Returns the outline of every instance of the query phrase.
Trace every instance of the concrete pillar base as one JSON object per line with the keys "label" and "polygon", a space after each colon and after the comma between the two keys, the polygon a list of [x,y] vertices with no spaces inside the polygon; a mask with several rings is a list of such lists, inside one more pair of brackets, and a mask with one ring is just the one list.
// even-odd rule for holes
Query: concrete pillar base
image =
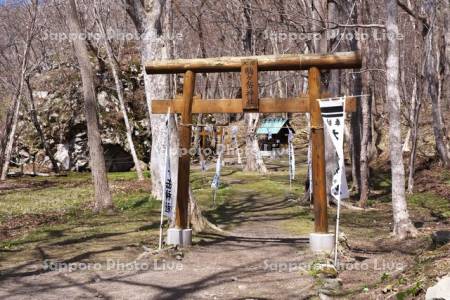
{"label": "concrete pillar base", "polygon": [[334,234],[326,233],[311,233],[310,236],[310,248],[313,252],[320,253],[330,253],[334,250],[335,242],[335,236]]}
{"label": "concrete pillar base", "polygon": [[190,246],[192,243],[192,229],[185,229],[169,228],[167,232],[167,244],[170,245],[175,245],[184,247],[186,246]]}

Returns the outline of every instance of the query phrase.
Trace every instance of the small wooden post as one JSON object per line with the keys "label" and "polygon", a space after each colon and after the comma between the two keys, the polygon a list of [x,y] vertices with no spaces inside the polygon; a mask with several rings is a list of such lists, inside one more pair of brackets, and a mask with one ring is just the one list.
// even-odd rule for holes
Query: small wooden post
{"label": "small wooden post", "polygon": [[320,70],[315,67],[309,68],[309,93],[310,101],[311,127],[312,157],[312,170],[313,192],[313,197],[315,220],[315,233],[328,233],[328,219],[327,204],[326,183],[325,160],[324,130],[322,117],[320,111],[320,107],[317,99],[320,99]]}
{"label": "small wooden post", "polygon": [[242,62],[241,73],[241,80],[242,96],[243,108],[244,112],[253,111],[259,111],[259,102],[258,79],[258,60],[245,60]]}
{"label": "small wooden post", "polygon": [[187,70],[184,76],[183,91],[183,110],[181,114],[181,124],[179,132],[180,140],[180,154],[179,158],[178,181],[177,196],[176,219],[176,227],[180,229],[188,229],[188,215],[189,193],[190,158],[189,152],[191,145],[191,134],[192,112],[192,107],[195,84],[195,73]]}

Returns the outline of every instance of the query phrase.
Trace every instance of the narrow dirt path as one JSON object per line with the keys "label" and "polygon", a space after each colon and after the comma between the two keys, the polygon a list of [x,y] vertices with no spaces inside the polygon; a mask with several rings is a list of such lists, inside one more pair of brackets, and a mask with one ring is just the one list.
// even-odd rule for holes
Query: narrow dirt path
{"label": "narrow dirt path", "polygon": [[284,221],[283,209],[296,204],[281,198],[265,197],[254,191],[245,191],[241,202],[234,204],[240,208],[234,210],[233,220],[237,220],[230,236],[211,234],[200,235],[199,240],[192,248],[185,252],[183,259],[167,258],[156,263],[153,256],[138,260],[139,266],[128,269],[117,264],[130,261],[116,262],[108,268],[95,269],[95,262],[90,262],[91,270],[61,271],[46,272],[29,276],[10,276],[0,281],[0,299],[90,299],[95,297],[110,299],[302,299],[314,294],[314,279],[307,273],[300,269],[312,260],[305,237],[297,237],[286,233],[280,224]]}

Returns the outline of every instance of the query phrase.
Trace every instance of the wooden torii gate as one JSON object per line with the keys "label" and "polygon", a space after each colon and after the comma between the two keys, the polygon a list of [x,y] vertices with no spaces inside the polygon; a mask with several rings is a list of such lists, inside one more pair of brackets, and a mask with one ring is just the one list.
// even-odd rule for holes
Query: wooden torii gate
{"label": "wooden torii gate", "polygon": [[[313,198],[315,221],[315,233],[322,234],[328,234],[328,220],[325,163],[324,130],[319,104],[317,100],[321,98],[320,77],[320,70],[361,68],[362,60],[359,52],[342,52],[334,54],[286,55],[254,56],[248,57],[229,57],[198,59],[182,59],[155,61],[147,63],[145,67],[147,74],[177,74],[184,73],[183,93],[181,97],[171,100],[158,100],[152,101],[152,114],[166,114],[169,108],[171,112],[181,114],[181,125],[179,131],[181,149],[191,149],[191,132],[192,114],[205,113],[237,113],[248,112],[271,113],[310,113],[311,119],[312,165]],[[308,70],[309,94],[291,98],[260,98],[258,91],[258,71],[291,71],[293,70]],[[196,73],[215,73],[218,72],[241,72],[242,99],[200,99],[194,95]],[[189,179],[190,169],[190,158],[189,151],[184,151],[179,158],[178,181],[176,204],[176,228],[183,230],[188,228]],[[352,112],[356,111],[356,102],[355,98],[348,98],[346,105],[346,112]]]}

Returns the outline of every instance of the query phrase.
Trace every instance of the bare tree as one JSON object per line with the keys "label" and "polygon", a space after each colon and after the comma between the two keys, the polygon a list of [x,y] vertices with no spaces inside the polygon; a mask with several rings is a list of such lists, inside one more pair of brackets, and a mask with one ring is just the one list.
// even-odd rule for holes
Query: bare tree
{"label": "bare tree", "polygon": [[69,0],[69,4],[67,13],[68,15],[70,32],[75,36],[72,40],[75,52],[80,68],[83,86],[83,91],[86,121],[87,125],[90,162],[91,170],[94,183],[95,200],[94,211],[96,212],[113,210],[113,206],[111,194],[109,188],[105,163],[103,150],[98,122],[97,108],[97,104],[94,81],[94,75],[90,61],[85,39],[82,38],[82,32],[78,16],[75,0]]}
{"label": "bare tree", "polygon": [[[330,24],[328,21],[337,22],[338,12],[336,5],[331,1],[329,4],[327,0],[313,0],[311,3],[312,17],[313,19],[311,28],[314,33],[321,33],[320,39],[314,39],[313,45],[314,45],[314,53],[327,53],[329,46],[337,47],[337,43],[329,45],[326,33],[325,31]],[[334,173],[337,167],[336,152],[330,135],[326,132],[324,137],[325,143],[326,178],[326,188],[328,201],[334,201],[334,199],[331,195],[331,189]],[[332,96],[339,96],[340,84],[339,79],[339,70],[333,70],[326,73],[324,77],[328,76],[327,87]]]}
{"label": "bare tree", "polygon": [[428,15],[428,28],[426,28],[427,32],[425,36],[425,47],[426,71],[425,78],[427,83],[429,96],[430,96],[432,105],[433,128],[436,144],[437,152],[445,167],[450,168],[450,155],[448,145],[447,129],[445,127],[443,119],[441,100],[441,89],[439,77],[440,69],[439,59],[441,58],[439,46],[439,38],[437,31],[436,17],[437,7],[437,2],[434,0],[430,0],[425,3],[425,9]]}
{"label": "bare tree", "polygon": [[14,143],[21,104],[22,93],[27,71],[28,66],[29,56],[30,50],[36,28],[36,22],[38,7],[38,1],[36,0],[31,1],[30,18],[26,34],[25,45],[23,52],[19,76],[19,82],[13,97],[13,115],[9,134],[8,139],[4,152],[4,158],[1,176],[0,180],[6,180],[9,168],[10,161]]}
{"label": "bare tree", "polygon": [[420,94],[418,92],[419,88],[418,86],[417,77],[414,81],[414,84],[411,99],[411,109],[410,122],[412,127],[411,132],[411,150],[409,162],[408,189],[407,190],[408,194],[412,194],[414,187],[414,178],[416,161],[417,149],[417,143],[419,128],[419,122],[420,112],[422,105]]}
{"label": "bare tree", "polygon": [[[171,127],[171,135],[172,139],[170,145],[167,145],[165,135],[167,131],[166,126],[165,115],[152,115],[151,102],[154,99],[170,98],[169,80],[168,76],[162,75],[147,75],[144,70],[144,77],[145,91],[147,107],[150,119],[150,125],[149,130],[152,134],[151,156],[150,167],[152,182],[152,193],[156,198],[161,199],[163,191],[162,176],[165,164],[163,155],[166,147],[170,147],[171,159],[171,171],[173,187],[175,188],[172,194],[177,195],[178,158],[174,154],[178,152],[178,133],[175,125]],[[140,36],[141,59],[144,66],[147,61],[166,59],[170,57],[168,40],[165,38],[168,33],[166,29],[167,21],[165,17],[165,9],[171,6],[169,0],[158,1],[150,0],[143,1],[137,0],[126,0],[126,7],[128,14],[131,18]],[[170,122],[174,125],[176,121],[172,116]]]}
{"label": "bare tree", "polygon": [[444,99],[446,99],[446,103],[445,106],[448,113],[450,110],[450,0],[445,0],[443,5],[443,9],[442,9],[445,14],[444,19],[445,17],[444,24],[444,40],[445,44],[444,49],[445,54],[444,59],[445,63],[444,64],[445,72],[443,78],[443,90],[442,94]]}
{"label": "bare tree", "polygon": [[[372,99],[363,97],[359,99],[361,110],[361,131],[360,129],[361,137],[360,155],[359,186],[360,198],[359,205],[364,208],[367,204],[369,193],[369,140],[371,128],[370,123],[370,103]],[[364,72],[358,76],[361,85],[360,90],[361,94],[369,94],[370,76],[370,72]],[[368,63],[368,59],[370,56],[370,49],[365,40],[360,40],[358,43],[362,53],[363,66],[367,67]],[[357,23],[361,24],[365,23],[365,10],[367,10],[367,1],[363,0],[357,7]],[[362,28],[358,31],[362,34]]]}
{"label": "bare tree", "polygon": [[36,130],[38,136],[41,142],[46,154],[50,160],[54,172],[57,173],[59,172],[59,167],[50,148],[50,146],[43,132],[41,124],[38,118],[35,101],[34,99],[33,92],[29,76],[27,76],[25,80],[28,94],[27,97],[30,105],[29,109],[30,115],[31,120]]}
{"label": "bare tree", "polygon": [[[162,199],[163,188],[162,179],[162,175],[164,171],[165,162],[164,155],[166,147],[170,147],[171,158],[172,194],[177,196],[178,172],[178,157],[179,137],[175,122],[174,116],[170,117],[171,127],[171,138],[170,145],[167,145],[166,138],[167,129],[164,115],[157,115],[151,114],[151,99],[166,98],[170,97],[169,81],[167,77],[163,75],[148,75],[144,72],[145,91],[148,111],[151,121],[152,140],[151,163],[152,192],[155,197]],[[171,0],[147,0],[143,2],[140,0],[126,0],[126,9],[128,14],[132,20],[141,38],[141,56],[143,65],[148,61],[166,59],[170,57],[168,41],[166,38],[168,23],[166,11],[171,8]],[[191,222],[197,231],[202,231],[206,226],[218,230],[202,216],[201,210],[196,201],[191,191],[184,197],[189,197],[191,216]]]}
{"label": "bare tree", "polygon": [[94,13],[97,25],[104,42],[108,58],[108,60],[113,76],[116,88],[117,96],[118,96],[119,106],[123,116],[125,126],[128,145],[130,149],[130,152],[134,162],[137,175],[139,181],[143,181],[144,178],[140,162],[137,156],[136,150],[134,145],[132,131],[129,120],[127,111],[125,105],[123,86],[121,80],[119,76],[120,67],[117,58],[114,54],[110,39],[107,35],[107,32],[99,11],[100,7],[98,0],[96,0],[94,4]]}
{"label": "bare tree", "polygon": [[397,4],[396,0],[385,0],[387,15],[386,28],[389,37],[388,41],[386,67],[387,83],[386,92],[389,109],[389,131],[390,153],[392,180],[392,200],[394,224],[393,232],[396,237],[403,239],[409,236],[415,236],[417,231],[410,220],[407,208],[405,188],[405,173],[402,154],[401,127],[401,105],[398,82],[399,80],[399,44],[397,38],[399,32],[397,22]]}
{"label": "bare tree", "polygon": [[[246,134],[246,164],[244,170],[249,171],[257,171],[261,173],[267,173],[267,169],[260,153],[256,134],[256,130],[259,124],[259,113],[249,113],[245,115],[246,127],[247,125]],[[243,51],[247,54],[253,54],[254,47],[253,42],[252,8],[250,0],[242,0],[243,33],[242,38]]]}

